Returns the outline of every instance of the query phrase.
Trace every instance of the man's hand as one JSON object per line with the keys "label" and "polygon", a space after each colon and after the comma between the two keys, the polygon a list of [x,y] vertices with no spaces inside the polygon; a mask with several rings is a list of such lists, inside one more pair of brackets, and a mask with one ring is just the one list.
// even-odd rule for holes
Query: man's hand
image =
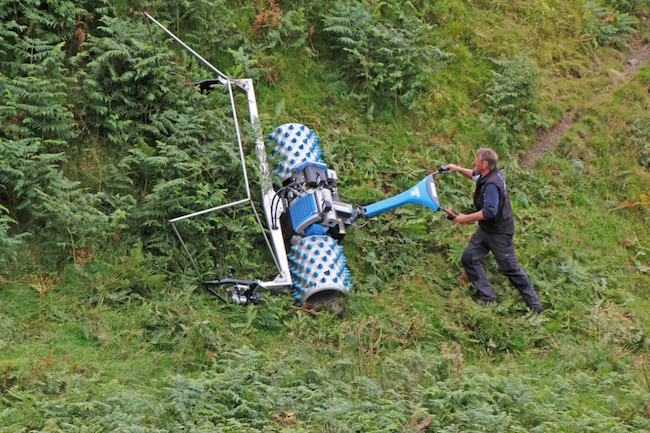
{"label": "man's hand", "polygon": [[483,210],[470,214],[457,214],[456,218],[452,221],[455,224],[464,224],[484,220]]}
{"label": "man's hand", "polygon": [[467,215],[460,213],[461,214],[457,214],[456,218],[455,218],[452,220],[453,224],[463,224],[471,222],[468,215]]}

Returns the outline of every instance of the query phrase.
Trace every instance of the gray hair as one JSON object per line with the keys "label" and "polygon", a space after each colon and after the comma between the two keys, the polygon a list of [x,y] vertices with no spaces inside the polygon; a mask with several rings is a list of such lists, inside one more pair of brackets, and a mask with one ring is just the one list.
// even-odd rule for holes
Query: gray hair
{"label": "gray hair", "polygon": [[495,151],[489,148],[481,148],[476,151],[476,155],[484,162],[487,162],[490,170],[494,169],[498,162],[498,156]]}

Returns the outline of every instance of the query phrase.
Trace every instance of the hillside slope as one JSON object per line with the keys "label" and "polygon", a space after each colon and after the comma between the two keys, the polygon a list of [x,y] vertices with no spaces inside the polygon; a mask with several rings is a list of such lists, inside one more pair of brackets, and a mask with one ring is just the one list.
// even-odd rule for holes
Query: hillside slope
{"label": "hillside slope", "polygon": [[[413,431],[462,432],[626,432],[650,430],[650,248],[650,65],[627,61],[649,43],[647,0],[553,1],[273,1],[126,2],[80,1],[17,2],[0,0],[0,432]],[[325,162],[338,172],[341,197],[354,204],[367,204],[403,191],[444,162],[470,166],[477,147],[495,147],[509,186],[516,222],[516,253],[542,299],[544,314],[531,315],[490,257],[485,265],[501,299],[485,309],[472,302],[473,289],[460,267],[460,256],[474,227],[450,225],[441,215],[406,206],[351,228],[343,243],[353,285],[342,314],[297,308],[289,295],[265,296],[259,305],[242,307],[223,304],[204,292],[167,222],[170,218],[218,205],[244,195],[228,95],[221,90],[202,95],[192,84],[213,74],[141,16],[141,6],[230,76],[254,78],[263,131],[291,121],[309,125],[320,137]],[[215,277],[272,278],[274,270],[250,211],[219,212],[180,227],[200,269]],[[463,213],[471,208],[472,183],[452,175],[438,179],[442,205]],[[241,120],[254,183],[253,129]]]}

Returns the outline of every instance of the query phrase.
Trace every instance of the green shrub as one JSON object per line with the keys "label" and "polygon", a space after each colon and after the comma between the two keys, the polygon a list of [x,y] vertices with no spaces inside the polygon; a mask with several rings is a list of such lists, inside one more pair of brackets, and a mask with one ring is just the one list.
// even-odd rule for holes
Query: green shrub
{"label": "green shrub", "polygon": [[[14,235],[10,233],[11,226],[16,224],[16,221],[10,218],[7,214],[8,210],[4,206],[0,205],[0,265],[7,265],[10,261],[15,259],[18,253],[17,249],[20,242],[21,236]],[[23,233],[23,237],[28,234]]]}
{"label": "green shrub", "polygon": [[355,0],[353,3],[337,1],[323,17],[326,32],[333,36],[333,48],[345,51],[345,68],[349,79],[360,94],[368,96],[380,94],[385,97],[395,99],[407,106],[412,106],[415,102],[417,93],[427,87],[431,82],[436,71],[448,56],[430,42],[429,37],[431,28],[420,20],[411,3],[404,1],[389,4],[380,2],[370,6],[369,2]]}
{"label": "green shrub", "polygon": [[486,112],[481,115],[481,120],[485,125],[494,142],[503,147],[511,148],[521,141],[526,139],[526,134],[532,133],[534,129],[548,126],[547,122],[538,114],[536,106],[536,92],[539,85],[538,78],[542,75],[534,61],[524,56],[519,56],[512,60],[492,60],[497,69],[491,71],[491,78],[484,96],[487,106]]}
{"label": "green shrub", "polygon": [[635,27],[639,21],[627,13],[622,13],[616,9],[612,11],[593,2],[587,0],[586,9],[584,34],[590,37],[594,47],[603,46],[614,45],[620,42],[625,38],[636,32]]}
{"label": "green shrub", "polygon": [[106,233],[107,226],[102,212],[93,207],[94,196],[80,188],[79,183],[66,178],[61,169],[69,161],[66,152],[79,135],[72,104],[68,103],[67,92],[75,83],[69,76],[68,66],[76,52],[66,52],[71,37],[75,36],[80,17],[88,12],[67,2],[55,2],[50,8],[34,8],[33,4],[24,2],[3,2],[0,29],[0,51],[4,55],[0,66],[0,122],[3,126],[0,132],[0,200],[16,223],[15,232],[22,233],[47,230],[46,239],[71,252],[74,259],[76,248],[102,240]]}
{"label": "green shrub", "polygon": [[611,7],[620,12],[636,15],[643,12],[642,8],[644,7],[650,6],[650,1],[646,0],[605,0],[605,4],[610,7]]}
{"label": "green shrub", "polygon": [[622,145],[623,147],[632,151],[640,165],[646,168],[650,169],[650,116],[645,116],[638,120],[630,127],[629,136],[621,137]]}

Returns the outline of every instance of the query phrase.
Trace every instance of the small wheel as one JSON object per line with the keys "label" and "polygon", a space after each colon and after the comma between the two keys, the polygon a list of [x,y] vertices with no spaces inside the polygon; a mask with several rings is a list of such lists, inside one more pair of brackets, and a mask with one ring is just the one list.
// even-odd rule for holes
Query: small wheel
{"label": "small wheel", "polygon": [[345,297],[343,293],[339,291],[329,290],[316,293],[307,299],[304,304],[305,308],[317,311],[324,310],[328,310],[338,315],[342,315],[344,311],[344,303]]}

